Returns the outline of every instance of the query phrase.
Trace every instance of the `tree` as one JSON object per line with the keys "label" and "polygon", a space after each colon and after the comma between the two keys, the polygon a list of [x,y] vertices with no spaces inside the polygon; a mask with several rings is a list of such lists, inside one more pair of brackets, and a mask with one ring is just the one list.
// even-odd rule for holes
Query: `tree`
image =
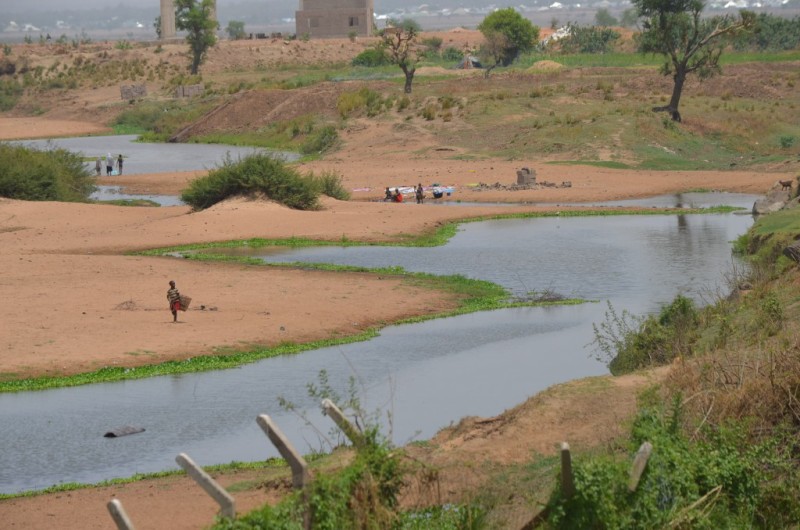
{"label": "tree", "polygon": [[246,33],[244,29],[245,25],[245,22],[230,20],[225,30],[231,40],[240,40],[246,38]]}
{"label": "tree", "polygon": [[619,22],[610,12],[607,8],[601,8],[596,11],[595,17],[595,25],[605,27],[617,26]]}
{"label": "tree", "polygon": [[191,74],[196,76],[200,65],[204,60],[209,48],[216,43],[216,31],[218,27],[217,21],[213,19],[214,5],[214,0],[175,0],[176,14],[176,29],[187,31],[186,41],[189,45],[191,56]]}
{"label": "tree", "polygon": [[415,46],[418,31],[410,26],[405,28],[401,27],[391,27],[384,30],[382,37],[382,44],[387,52],[390,62],[399,66],[405,75],[404,93],[412,93],[412,84],[419,56]]}
{"label": "tree", "polygon": [[484,55],[489,57],[495,62],[487,69],[486,76],[497,65],[507,66],[513,62],[520,54],[531,50],[539,37],[539,28],[523,17],[512,7],[497,10],[486,16],[478,27],[485,38]]}
{"label": "tree", "polygon": [[702,19],[701,15],[705,5],[704,0],[632,0],[639,16],[643,18],[643,30],[638,37],[638,47],[640,52],[664,55],[665,60],[660,72],[665,75],[672,75],[674,83],[671,99],[667,106],[653,108],[654,111],[668,111],[674,121],[680,122],[679,103],[687,76],[695,71],[702,80],[720,72],[719,61],[725,41],[723,37],[730,36],[752,27],[756,16],[751,12],[742,10],[737,17],[728,15]]}

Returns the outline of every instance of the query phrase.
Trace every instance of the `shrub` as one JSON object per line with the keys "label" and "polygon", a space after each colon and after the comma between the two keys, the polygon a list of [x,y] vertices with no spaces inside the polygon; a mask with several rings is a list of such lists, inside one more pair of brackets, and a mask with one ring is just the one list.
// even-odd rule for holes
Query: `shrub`
{"label": "shrub", "polygon": [[330,125],[318,129],[309,135],[305,142],[300,147],[300,152],[305,155],[318,154],[322,153],[332,148],[336,143],[338,139],[338,132],[334,126]]}
{"label": "shrub", "polygon": [[24,89],[16,80],[10,79],[0,79],[0,111],[7,111],[12,109],[17,103],[22,94]]}
{"label": "shrub", "polygon": [[783,135],[779,138],[779,142],[782,148],[786,149],[790,148],[794,145],[795,139],[796,138],[792,135]]}
{"label": "shrub", "polygon": [[442,57],[445,61],[452,62],[460,62],[464,57],[463,52],[459,49],[455,47],[450,46],[445,49],[442,53]]}
{"label": "shrub", "polygon": [[311,177],[317,186],[320,193],[327,196],[340,200],[350,200],[350,192],[343,186],[341,176],[334,172],[330,171],[325,171],[318,177],[311,174]]}
{"label": "shrub", "polygon": [[619,315],[609,303],[605,322],[593,326],[595,337],[593,344],[601,353],[600,358],[606,360],[612,374],[618,375],[630,372],[648,366],[664,364],[679,356],[690,354],[695,337],[698,320],[698,315],[693,301],[686,297],[679,295],[667,306],[663,308],[658,316],[636,317],[624,311]]}
{"label": "shrub", "polygon": [[352,61],[352,65],[354,66],[375,67],[389,64],[389,61],[383,49],[375,47],[376,48],[370,48],[365,50],[356,56]]}
{"label": "shrub", "polygon": [[622,35],[616,31],[606,27],[584,26],[570,24],[569,27],[570,32],[569,36],[558,41],[562,52],[567,53],[607,53],[613,51],[616,42]]}
{"label": "shrub", "polygon": [[559,490],[551,497],[549,521],[554,528],[617,528],[640,529],[663,528],[751,528],[759,502],[759,480],[765,477],[764,467],[759,457],[761,450],[742,443],[740,431],[729,429],[719,431],[707,442],[692,443],[680,430],[680,395],[668,415],[657,408],[645,408],[639,413],[632,430],[630,451],[634,452],[644,440],[652,443],[653,450],[636,492],[629,492],[627,486],[630,462],[608,457],[595,458],[574,465],[575,495],[566,500]]}
{"label": "shrub", "polygon": [[80,156],[63,149],[39,150],[17,145],[0,144],[0,196],[22,200],[57,201],[85,201],[94,190],[92,179]]}
{"label": "shrub", "polygon": [[209,172],[207,176],[194,180],[181,196],[182,200],[197,210],[202,210],[228,198],[237,196],[252,197],[264,196],[292,208],[304,210],[318,209],[318,189],[312,179],[301,175],[294,169],[287,166],[284,162],[266,153],[257,153],[234,162],[229,156],[221,166]]}

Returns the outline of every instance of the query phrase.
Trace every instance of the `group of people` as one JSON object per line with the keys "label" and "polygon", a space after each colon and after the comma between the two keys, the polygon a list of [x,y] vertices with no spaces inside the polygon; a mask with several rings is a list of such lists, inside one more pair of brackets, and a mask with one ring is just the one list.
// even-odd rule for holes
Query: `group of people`
{"label": "group of people", "polygon": [[[403,196],[400,192],[398,188],[394,188],[392,191],[389,187],[385,187],[385,193],[384,202],[403,202]],[[424,202],[425,194],[423,185],[420,183],[413,188],[417,204],[421,204]]]}
{"label": "group of people", "polygon": [[[108,153],[105,159],[106,175],[111,176],[114,172],[116,167],[116,175],[122,175],[123,171],[123,155],[119,154],[118,158],[114,159],[110,153]],[[97,156],[95,168],[97,177],[101,175],[103,160],[101,156]]]}

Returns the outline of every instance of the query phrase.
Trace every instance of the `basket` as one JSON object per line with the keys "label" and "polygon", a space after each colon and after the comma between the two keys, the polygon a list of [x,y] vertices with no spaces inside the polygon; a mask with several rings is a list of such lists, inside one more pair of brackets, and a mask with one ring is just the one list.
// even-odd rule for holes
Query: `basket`
{"label": "basket", "polygon": [[182,311],[186,311],[190,305],[192,300],[192,298],[187,296],[181,295],[180,298],[180,310]]}

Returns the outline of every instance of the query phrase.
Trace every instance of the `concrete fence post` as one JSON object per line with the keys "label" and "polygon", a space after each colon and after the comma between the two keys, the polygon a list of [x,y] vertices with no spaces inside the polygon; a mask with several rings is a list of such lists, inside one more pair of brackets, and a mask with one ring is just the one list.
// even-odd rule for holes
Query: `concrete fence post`
{"label": "concrete fence post", "polygon": [[188,475],[204,489],[221,507],[221,513],[224,517],[235,519],[236,514],[234,498],[187,455],[181,452],[176,458],[177,463],[186,471]]}
{"label": "concrete fence post", "polygon": [[568,499],[572,497],[575,493],[574,479],[572,470],[570,448],[568,442],[562,442],[560,454],[561,454],[561,486],[564,497]]}
{"label": "concrete fence post", "polygon": [[265,433],[284,459],[288,462],[292,471],[293,485],[295,489],[303,489],[309,481],[308,465],[302,456],[296,450],[278,427],[268,415],[262,414],[257,417],[257,423]]}
{"label": "concrete fence post", "polygon": [[356,448],[362,448],[367,443],[362,433],[347,419],[343,413],[331,400],[326,398],[322,402],[322,406],[325,414],[332,418],[337,425],[345,434],[350,440]]}
{"label": "concrete fence post", "polygon": [[630,492],[635,491],[637,487],[646,466],[648,460],[652,452],[653,447],[650,442],[644,442],[640,447],[636,454],[631,468],[628,488]]}
{"label": "concrete fence post", "polygon": [[107,508],[118,529],[119,530],[134,530],[134,527],[123,507],[121,501],[117,499],[113,499],[107,503]]}

